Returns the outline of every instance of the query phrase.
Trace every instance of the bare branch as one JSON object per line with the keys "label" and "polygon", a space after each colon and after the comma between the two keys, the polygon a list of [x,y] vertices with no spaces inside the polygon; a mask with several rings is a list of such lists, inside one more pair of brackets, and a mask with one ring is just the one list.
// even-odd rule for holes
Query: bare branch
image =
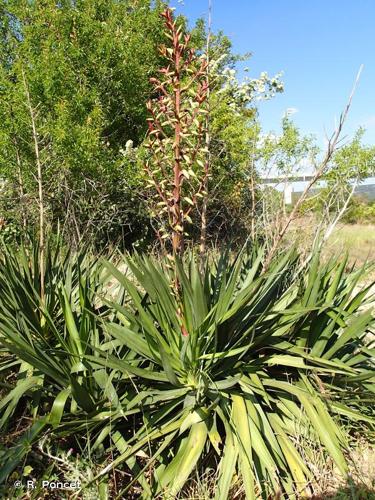
{"label": "bare branch", "polygon": [[32,133],[34,144],[34,148],[37,171],[38,197],[39,211],[39,249],[40,271],[40,292],[42,301],[44,301],[44,296],[45,292],[44,287],[45,276],[44,263],[45,237],[44,238],[45,226],[45,215],[43,186],[42,165],[40,154],[40,148],[36,124],[36,108],[33,107],[29,89],[24,70],[22,70],[23,83],[32,127]]}
{"label": "bare branch", "polygon": [[362,64],[357,75],[347,103],[342,113],[341,113],[338,125],[328,142],[326,153],[318,169],[306,187],[301,196],[297,201],[292,210],[288,218],[279,232],[267,257],[264,263],[262,273],[267,271],[274,256],[277,251],[284,236],[291,223],[295,218],[301,205],[305,200],[310,190],[324,174],[330,162],[335,151],[345,122],[352,103],[353,98],[358,84],[363,67]]}

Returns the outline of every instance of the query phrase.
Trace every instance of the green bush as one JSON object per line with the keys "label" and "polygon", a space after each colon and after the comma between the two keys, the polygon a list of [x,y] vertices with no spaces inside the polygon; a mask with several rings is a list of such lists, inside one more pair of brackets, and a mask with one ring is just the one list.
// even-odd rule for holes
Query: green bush
{"label": "green bush", "polygon": [[371,203],[365,200],[358,197],[353,197],[346,212],[344,215],[342,220],[350,224],[358,223],[367,224],[375,224],[375,203]]}
{"label": "green bush", "polygon": [[[375,203],[359,196],[353,196],[349,202],[347,209],[341,219],[341,221],[349,224],[353,224],[357,223],[362,224],[375,224]],[[304,215],[310,212],[319,215],[323,214],[325,204],[330,192],[329,188],[323,188],[317,194],[306,199],[302,204],[299,210],[300,215]],[[331,211],[333,211],[337,208],[333,206]]]}

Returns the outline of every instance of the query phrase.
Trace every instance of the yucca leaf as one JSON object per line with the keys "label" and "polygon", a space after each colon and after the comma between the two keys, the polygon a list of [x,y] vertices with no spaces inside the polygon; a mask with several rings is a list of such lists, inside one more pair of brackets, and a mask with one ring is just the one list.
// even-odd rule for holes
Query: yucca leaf
{"label": "yucca leaf", "polygon": [[333,345],[328,351],[323,354],[323,358],[329,359],[333,357],[337,352],[341,348],[348,342],[358,337],[368,328],[370,324],[374,322],[371,309],[364,312],[354,319],[349,326],[347,326]]}
{"label": "yucca leaf", "polygon": [[282,425],[279,424],[276,416],[271,414],[270,419],[273,428],[277,434],[278,438],[278,443],[281,448],[291,474],[294,480],[296,489],[299,494],[307,494],[306,490],[307,480],[311,475],[305,464],[293,444],[284,431]]}
{"label": "yucca leaf", "polygon": [[230,424],[224,416],[222,412],[218,412],[220,417],[224,424],[226,438],[222,458],[219,465],[219,472],[215,495],[215,500],[227,500],[229,496],[229,491],[232,484],[234,474],[238,458],[239,450],[237,439],[231,428]]}
{"label": "yucca leaf", "polygon": [[63,389],[56,397],[53,403],[52,410],[51,408],[49,419],[49,423],[55,428],[60,422],[63,414],[64,408],[66,401],[71,393],[71,387]]}
{"label": "yucca leaf", "polygon": [[18,440],[14,446],[8,449],[6,453],[2,457],[2,466],[0,469],[0,484],[3,483],[8,476],[19,464],[24,457],[30,450],[32,445],[40,436],[47,424],[47,418],[43,418],[36,421]]}
{"label": "yucca leaf", "polygon": [[0,411],[6,408],[0,421],[0,429],[2,428],[7,420],[12,414],[16,407],[19,401],[26,392],[35,387],[39,385],[40,377],[36,376],[18,380],[16,385],[0,402]]}
{"label": "yucca leaf", "polygon": [[181,490],[192,471],[197,464],[203,450],[203,448],[206,442],[207,434],[207,428],[206,423],[204,421],[193,424],[191,427],[185,450],[178,464],[177,473],[174,477],[172,483],[167,491],[173,497]]}
{"label": "yucca leaf", "polygon": [[253,473],[253,464],[251,451],[252,449],[252,440],[256,440],[260,438],[257,436],[251,435],[249,425],[249,419],[244,399],[238,395],[232,395],[232,405],[233,409],[232,414],[232,419],[234,431],[237,437],[239,448],[239,462],[247,499],[251,500],[255,499],[255,484]]}

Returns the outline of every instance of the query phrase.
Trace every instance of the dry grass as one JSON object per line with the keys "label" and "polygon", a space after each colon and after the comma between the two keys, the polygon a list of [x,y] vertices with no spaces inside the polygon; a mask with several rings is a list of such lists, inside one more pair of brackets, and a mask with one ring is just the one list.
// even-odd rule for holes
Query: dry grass
{"label": "dry grass", "polygon": [[331,460],[326,458],[323,452],[320,450],[315,451],[315,455],[316,461],[309,461],[308,465],[317,479],[311,485],[314,492],[313,498],[317,500],[334,499],[375,499],[375,450],[374,446],[368,443],[361,437],[352,447],[348,458],[349,466],[349,473],[347,478],[343,478]]}
{"label": "dry grass", "polygon": [[[358,438],[352,445],[348,454],[349,473],[347,478],[343,478],[335,465],[322,448],[312,446],[310,440],[302,435],[297,435],[294,443],[299,447],[305,462],[315,478],[310,487],[312,492],[311,496],[297,496],[299,500],[305,499],[316,500],[375,500],[375,446],[369,443],[363,438]],[[178,497],[179,500],[209,500],[214,498],[216,489],[217,471],[212,469],[204,475],[191,480],[188,485]],[[228,500],[245,500],[245,493],[240,481],[234,481]],[[276,494],[268,500],[289,500],[284,496]]]}
{"label": "dry grass", "polygon": [[345,224],[337,227],[328,241],[326,247],[326,252],[330,254],[334,254],[346,252],[349,254],[351,261],[361,264],[367,261],[375,261],[375,225],[350,224]]}
{"label": "dry grass", "polygon": [[[357,224],[338,224],[330,237],[323,247],[323,259],[327,259],[333,256],[342,256],[347,253],[349,257],[349,265],[355,265],[355,267],[359,267],[366,263],[374,263],[374,270],[369,273],[368,278],[365,282],[375,281],[375,225]],[[306,216],[295,221],[291,226],[286,238],[287,244],[297,244],[303,255],[310,253],[313,240],[318,223],[315,217],[311,216]]]}
{"label": "dry grass", "polygon": [[[324,251],[326,256],[339,255],[347,252],[349,254],[351,261],[360,265],[367,261],[375,261],[375,225],[357,224],[338,224],[325,245]],[[310,251],[311,245],[319,222],[312,216],[308,217],[306,216],[295,221],[290,227],[287,237],[288,243],[297,243],[299,247],[302,251]]]}

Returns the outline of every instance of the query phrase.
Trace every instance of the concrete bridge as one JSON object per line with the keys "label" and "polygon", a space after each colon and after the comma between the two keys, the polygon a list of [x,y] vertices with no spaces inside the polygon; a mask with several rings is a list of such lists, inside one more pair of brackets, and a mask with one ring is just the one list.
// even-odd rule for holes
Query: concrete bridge
{"label": "concrete bridge", "polygon": [[300,182],[307,182],[313,179],[314,175],[312,174],[299,174],[294,176],[280,177],[261,177],[261,184],[272,185],[282,185],[284,188],[284,199],[286,205],[291,205],[293,201],[292,199],[294,190],[293,183]]}
{"label": "concrete bridge", "polygon": [[[310,182],[314,177],[314,173],[300,173],[296,175],[286,176],[277,176],[261,177],[261,183],[265,185],[281,186],[283,187],[285,204],[290,205],[293,203],[293,193],[300,193],[304,190],[295,190],[295,184],[301,182]],[[359,194],[371,201],[375,201],[375,177],[368,177],[355,187],[355,194]],[[322,179],[324,182],[324,175]]]}

